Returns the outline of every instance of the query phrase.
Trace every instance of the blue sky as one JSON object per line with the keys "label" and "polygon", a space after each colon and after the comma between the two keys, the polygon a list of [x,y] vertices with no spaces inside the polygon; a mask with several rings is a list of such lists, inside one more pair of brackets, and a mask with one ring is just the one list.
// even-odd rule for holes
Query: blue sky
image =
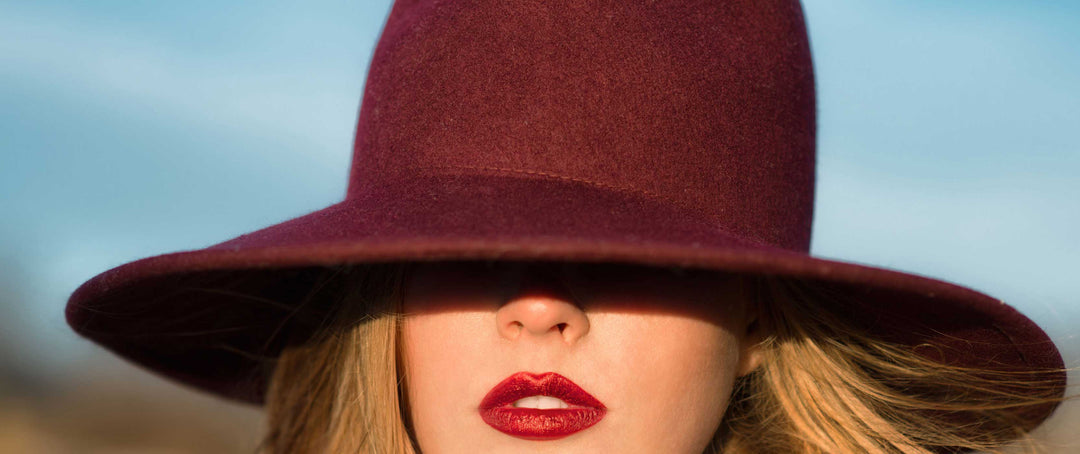
{"label": "blue sky", "polygon": [[[65,368],[94,349],[70,333],[61,316],[66,297],[81,282],[106,269],[148,255],[201,247],[335,203],[343,196],[353,129],[368,62],[390,1],[78,2],[0,0],[0,260],[2,289],[19,298],[0,303],[0,318],[20,320],[10,340],[34,367]],[[900,269],[969,285],[1013,304],[1046,328],[1074,366],[1080,366],[1080,265],[1080,137],[1080,2],[806,0],[806,7],[818,77],[820,138],[814,254]]]}

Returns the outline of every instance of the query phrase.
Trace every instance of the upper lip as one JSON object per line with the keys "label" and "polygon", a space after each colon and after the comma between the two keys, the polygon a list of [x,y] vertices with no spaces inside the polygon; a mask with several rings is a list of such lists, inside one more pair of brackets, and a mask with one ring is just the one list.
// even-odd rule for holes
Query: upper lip
{"label": "upper lip", "polygon": [[480,404],[480,409],[490,409],[509,405],[522,398],[539,395],[555,397],[560,399],[573,406],[588,407],[599,409],[605,409],[603,404],[569,379],[554,372],[535,374],[527,372],[518,372],[505,379],[490,390]]}

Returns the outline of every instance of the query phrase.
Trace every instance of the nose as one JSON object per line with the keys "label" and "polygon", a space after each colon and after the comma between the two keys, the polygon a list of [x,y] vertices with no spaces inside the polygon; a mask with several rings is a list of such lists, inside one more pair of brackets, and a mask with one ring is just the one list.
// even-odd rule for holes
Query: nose
{"label": "nose", "polygon": [[496,321],[500,335],[508,340],[521,340],[527,336],[538,340],[557,339],[568,345],[574,344],[589,331],[589,321],[583,310],[577,305],[570,290],[560,280],[554,272],[536,267],[528,267],[522,270],[516,286],[512,286],[508,301],[496,312]]}

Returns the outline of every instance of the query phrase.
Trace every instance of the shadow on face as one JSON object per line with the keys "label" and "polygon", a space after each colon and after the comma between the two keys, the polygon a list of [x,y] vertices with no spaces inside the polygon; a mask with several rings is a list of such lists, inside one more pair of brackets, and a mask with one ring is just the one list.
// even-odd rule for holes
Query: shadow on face
{"label": "shadow on face", "polygon": [[539,298],[570,303],[586,313],[657,314],[693,318],[719,325],[731,323],[747,310],[749,298],[744,279],[737,275],[708,270],[609,263],[530,262],[514,261],[443,261],[415,263],[409,270],[404,298],[406,315],[427,314],[446,312],[474,312],[495,311],[509,302],[523,298]]}

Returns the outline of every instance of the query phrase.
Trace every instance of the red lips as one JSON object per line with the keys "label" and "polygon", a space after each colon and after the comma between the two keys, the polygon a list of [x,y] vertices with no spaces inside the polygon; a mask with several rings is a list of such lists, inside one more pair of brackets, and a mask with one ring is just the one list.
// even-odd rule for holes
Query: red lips
{"label": "red lips", "polygon": [[[537,375],[525,372],[519,372],[509,377],[494,387],[483,399],[479,408],[482,419],[493,428],[509,435],[531,439],[552,439],[564,437],[590,427],[603,418],[607,408],[599,401],[570,380],[556,373],[552,372]],[[522,398],[539,395],[555,397],[569,404],[569,408],[561,409],[544,409],[516,408],[511,405]]]}

